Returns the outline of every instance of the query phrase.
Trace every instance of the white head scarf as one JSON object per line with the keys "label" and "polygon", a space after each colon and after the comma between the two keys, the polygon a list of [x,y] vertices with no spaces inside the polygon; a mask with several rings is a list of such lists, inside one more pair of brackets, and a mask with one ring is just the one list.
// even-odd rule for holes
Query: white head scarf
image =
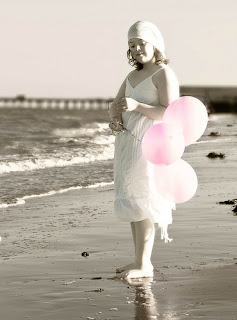
{"label": "white head scarf", "polygon": [[165,47],[163,38],[160,31],[159,30],[153,23],[146,21],[137,21],[136,23],[131,26],[128,32],[128,41],[133,38],[138,38],[143,40],[151,44],[156,48],[165,56]]}

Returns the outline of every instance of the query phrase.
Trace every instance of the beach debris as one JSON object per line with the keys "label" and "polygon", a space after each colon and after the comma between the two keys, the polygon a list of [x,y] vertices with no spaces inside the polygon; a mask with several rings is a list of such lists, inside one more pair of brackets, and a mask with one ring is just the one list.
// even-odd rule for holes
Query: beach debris
{"label": "beach debris", "polygon": [[233,215],[233,216],[237,216],[237,199],[231,199],[233,200],[228,200],[220,202],[218,203],[221,204],[233,205],[231,211],[232,209]]}
{"label": "beach debris", "polygon": [[93,292],[103,292],[105,290],[101,288],[93,290]]}
{"label": "beach debris", "polygon": [[223,204],[232,205],[230,204],[234,205],[237,205],[237,199],[231,199],[233,200],[228,200],[220,202],[219,203],[219,204]]}
{"label": "beach debris", "polygon": [[118,311],[118,308],[110,308],[110,311]]}
{"label": "beach debris", "polygon": [[206,156],[210,158],[215,158],[219,157],[220,158],[224,158],[225,156],[225,154],[223,153],[219,153],[219,154],[215,152],[211,152]]}
{"label": "beach debris", "polygon": [[220,136],[222,134],[219,132],[210,132],[209,136]]}
{"label": "beach debris", "polygon": [[99,288],[98,289],[87,291],[84,292],[102,292],[105,290],[101,288]]}
{"label": "beach debris", "polygon": [[0,243],[2,240],[1,235],[0,237]]}
{"label": "beach debris", "polygon": [[237,204],[233,207],[232,211],[234,216],[237,216]]}
{"label": "beach debris", "polygon": [[86,257],[87,257],[91,254],[88,252],[83,252],[82,251],[81,256]]}
{"label": "beach debris", "polygon": [[95,277],[91,278],[91,280],[101,280],[103,278],[101,277]]}

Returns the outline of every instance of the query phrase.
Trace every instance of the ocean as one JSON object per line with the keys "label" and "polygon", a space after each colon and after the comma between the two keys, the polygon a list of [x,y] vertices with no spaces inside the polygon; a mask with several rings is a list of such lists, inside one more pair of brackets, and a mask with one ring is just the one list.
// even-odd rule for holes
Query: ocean
{"label": "ocean", "polygon": [[21,204],[29,197],[44,196],[73,189],[101,186],[113,183],[113,166],[114,138],[108,126],[108,113],[104,110],[52,109],[30,108],[7,108],[1,107],[0,113],[0,208]]}
{"label": "ocean", "polygon": [[[75,189],[113,185],[113,164],[114,142],[115,138],[108,127],[108,114],[106,110],[53,109],[38,108],[0,107],[0,208],[24,204],[27,199],[33,197],[40,197]],[[203,166],[211,161],[214,169],[216,160],[209,159],[203,154],[199,154],[199,150],[195,145],[199,143],[205,143],[205,149],[206,154],[213,151],[226,153],[228,157],[228,165],[237,158],[237,114],[224,113],[210,115],[207,129],[201,138],[197,143],[186,148],[183,158],[192,164],[192,157],[202,157]],[[222,135],[215,137],[209,137],[211,131],[220,131]],[[218,147],[218,142],[221,142],[221,148]]]}

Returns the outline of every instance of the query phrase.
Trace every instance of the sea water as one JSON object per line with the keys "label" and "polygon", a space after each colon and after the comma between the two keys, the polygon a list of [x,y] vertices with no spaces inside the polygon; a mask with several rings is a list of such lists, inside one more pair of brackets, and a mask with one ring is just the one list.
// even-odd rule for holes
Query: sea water
{"label": "sea water", "polygon": [[24,203],[27,198],[31,197],[48,195],[58,192],[64,192],[71,189],[104,185],[113,183],[113,166],[114,138],[108,126],[108,113],[104,110],[83,110],[28,108],[0,108],[0,208]]}
{"label": "sea water", "polygon": [[[108,114],[106,110],[53,109],[35,108],[2,108],[0,110],[0,208],[5,208],[9,206],[24,204],[26,199],[33,197],[40,197],[86,187],[96,187],[113,184],[113,159],[115,138],[108,126]],[[187,147],[182,158],[191,164],[195,163],[215,169],[215,162],[205,156],[210,152],[225,153],[227,157],[224,161],[228,166],[235,165],[237,157],[237,115],[228,113],[210,115],[207,128],[201,138],[194,144]],[[209,137],[211,131],[222,133],[216,137]],[[198,147],[202,142],[202,148]]]}

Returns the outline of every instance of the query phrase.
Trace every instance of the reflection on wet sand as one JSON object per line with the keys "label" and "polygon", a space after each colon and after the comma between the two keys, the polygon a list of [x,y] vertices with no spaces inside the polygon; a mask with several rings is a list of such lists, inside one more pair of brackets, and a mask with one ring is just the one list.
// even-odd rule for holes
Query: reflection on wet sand
{"label": "reflection on wet sand", "polygon": [[135,308],[135,315],[134,319],[137,320],[145,320],[158,319],[158,315],[157,305],[156,301],[152,292],[152,288],[153,278],[141,278],[137,279],[129,279],[123,282],[130,285],[130,286],[134,286],[136,288],[135,295],[135,302],[134,300]]}

